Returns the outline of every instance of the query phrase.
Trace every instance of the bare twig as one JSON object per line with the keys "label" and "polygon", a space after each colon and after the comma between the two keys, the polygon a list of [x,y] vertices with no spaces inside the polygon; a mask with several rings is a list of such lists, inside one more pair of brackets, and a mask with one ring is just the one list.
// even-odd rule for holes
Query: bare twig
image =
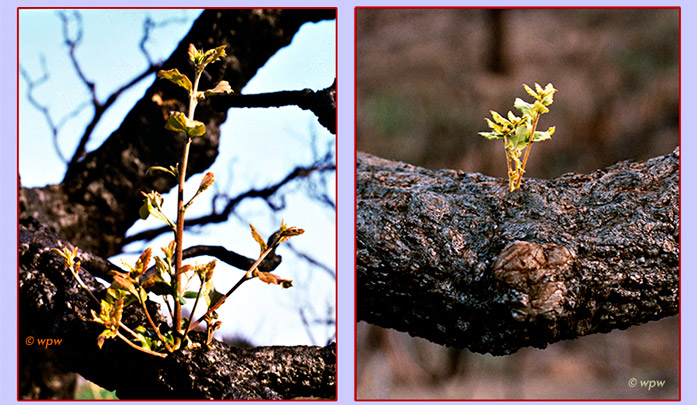
{"label": "bare twig", "polygon": [[[268,199],[284,186],[297,179],[305,178],[315,172],[336,171],[336,165],[332,162],[323,162],[305,167],[297,167],[279,182],[262,189],[251,189],[233,198],[229,199],[224,209],[219,213],[215,212],[201,217],[186,220],[184,224],[185,228],[201,225],[225,222],[239,203],[248,198],[261,198],[268,201]],[[133,242],[141,240],[151,240],[164,233],[170,231],[169,227],[164,226],[157,228],[140,232],[125,238],[123,244],[126,245]]]}

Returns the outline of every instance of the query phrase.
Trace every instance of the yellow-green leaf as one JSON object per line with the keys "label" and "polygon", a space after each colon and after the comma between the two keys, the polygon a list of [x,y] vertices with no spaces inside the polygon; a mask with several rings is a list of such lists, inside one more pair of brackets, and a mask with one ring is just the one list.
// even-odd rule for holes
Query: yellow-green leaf
{"label": "yellow-green leaf", "polygon": [[542,102],[538,101],[536,101],[533,106],[533,110],[540,114],[549,112],[549,110]]}
{"label": "yellow-green leaf", "polygon": [[222,45],[210,50],[209,50],[204,54],[204,58],[203,65],[205,66],[209,64],[217,61],[226,56],[226,52],[225,51],[226,45]]}
{"label": "yellow-green leaf", "polygon": [[533,142],[537,142],[546,140],[551,138],[555,131],[555,127],[553,126],[547,130],[543,132],[539,131],[535,131],[535,133],[533,137]]}
{"label": "yellow-green leaf", "polygon": [[516,98],[514,102],[514,107],[520,111],[524,114],[528,115],[531,109],[532,109],[533,105],[526,102],[519,98]]}
{"label": "yellow-green leaf", "polygon": [[260,251],[263,253],[267,248],[266,242],[263,239],[256,230],[252,224],[249,224],[251,231],[253,237],[260,247]]}
{"label": "yellow-green leaf", "polygon": [[506,124],[511,124],[511,123],[496,112],[492,110],[490,112],[496,123],[505,125]]}
{"label": "yellow-green leaf", "polygon": [[[526,92],[531,96],[535,98],[539,98],[538,94],[535,91],[525,84],[523,84],[523,86]],[[536,82],[536,87],[540,87],[539,86]]]}
{"label": "yellow-green leaf", "polygon": [[178,85],[186,89],[190,94],[193,86],[191,82],[188,77],[182,74],[176,68],[169,70],[162,70],[158,72],[158,79],[166,79],[173,83]]}
{"label": "yellow-green leaf", "polygon": [[202,136],[205,132],[205,126],[202,122],[194,120],[190,120],[186,115],[181,112],[172,112],[164,128],[174,131],[186,133],[189,137]]}
{"label": "yellow-green leaf", "polygon": [[227,81],[222,81],[212,89],[206,90],[202,92],[198,92],[197,98],[200,101],[213,95],[222,94],[228,94],[233,92],[230,85]]}
{"label": "yellow-green leaf", "polygon": [[500,139],[503,138],[503,135],[498,134],[494,132],[479,132],[480,135],[490,140]]}

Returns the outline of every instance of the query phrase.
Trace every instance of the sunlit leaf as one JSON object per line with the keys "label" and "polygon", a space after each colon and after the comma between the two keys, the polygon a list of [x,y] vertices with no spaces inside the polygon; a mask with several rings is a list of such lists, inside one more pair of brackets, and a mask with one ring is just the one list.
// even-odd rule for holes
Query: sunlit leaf
{"label": "sunlit leaf", "polygon": [[227,45],[222,45],[208,51],[204,54],[203,67],[209,64],[217,61],[225,57],[226,55],[225,49]]}
{"label": "sunlit leaf", "polygon": [[223,94],[229,94],[233,92],[232,88],[227,81],[221,81],[212,89],[206,90],[202,92],[198,92],[197,97],[199,101],[214,95]]}
{"label": "sunlit leaf", "polygon": [[188,54],[190,59],[192,63],[196,64],[197,59],[201,57],[200,53],[193,44],[190,43],[188,49]]}
{"label": "sunlit leaf", "polygon": [[189,299],[194,299],[198,297],[199,293],[196,291],[187,291],[183,293],[183,297]]}
{"label": "sunlit leaf", "polygon": [[191,264],[187,264],[183,266],[178,269],[177,274],[182,274],[195,269],[194,266],[190,265]]}
{"label": "sunlit leaf", "polygon": [[296,227],[288,227],[284,229],[283,229],[280,234],[280,239],[279,243],[282,243],[288,240],[290,237],[300,235],[304,233],[304,229],[303,229]]}
{"label": "sunlit leaf", "polygon": [[534,105],[533,106],[533,111],[534,111],[539,114],[545,113],[549,112],[549,110],[543,103],[539,101],[535,101]]}
{"label": "sunlit leaf", "polygon": [[162,70],[158,72],[158,79],[166,79],[186,89],[190,94],[192,90],[192,84],[188,77],[182,74],[176,68],[169,70]]}
{"label": "sunlit leaf", "polygon": [[210,187],[214,182],[215,181],[214,174],[211,172],[207,172],[204,176],[199,186],[199,192],[204,191]]}
{"label": "sunlit leaf", "polygon": [[259,271],[257,273],[259,280],[265,283],[279,285],[283,288],[288,288],[292,286],[292,280],[281,279],[281,277],[271,273]]}
{"label": "sunlit leaf", "polygon": [[138,276],[144,273],[147,269],[150,261],[152,257],[152,251],[150,247],[148,247],[143,252],[136,262],[133,273],[133,276]]}
{"label": "sunlit leaf", "polygon": [[146,200],[139,210],[139,215],[141,219],[145,220],[149,217],[150,213],[150,210],[148,206],[147,200]]}
{"label": "sunlit leaf", "polygon": [[[526,92],[531,96],[535,98],[538,98],[538,94],[535,91],[525,84],[523,84],[523,86]],[[537,86],[539,87],[540,86],[536,84],[536,86]]]}
{"label": "sunlit leaf", "polygon": [[221,293],[216,290],[211,283],[207,290],[206,298],[206,302],[209,308],[217,304],[219,300],[223,298],[224,294]]}
{"label": "sunlit leaf", "polygon": [[506,132],[503,127],[503,126],[497,124],[493,122],[487,118],[485,118],[489,127],[494,130],[495,133],[502,134],[502,135],[506,133]]}
{"label": "sunlit leaf", "polygon": [[555,131],[555,127],[553,126],[547,130],[543,132],[539,131],[535,131],[535,133],[533,137],[533,142],[537,142],[546,140],[551,138]]}
{"label": "sunlit leaf", "polygon": [[503,138],[503,135],[493,132],[479,132],[480,135],[490,140],[500,139]]}
{"label": "sunlit leaf", "polygon": [[147,209],[149,215],[151,215],[154,217],[167,223],[168,225],[173,226],[172,222],[167,218],[161,210],[161,206],[163,202],[163,199],[161,195],[155,191],[151,191],[153,192],[147,193],[141,192],[146,198],[144,202],[144,206],[139,211],[142,219],[147,219],[148,215],[144,215],[144,210]]}
{"label": "sunlit leaf", "polygon": [[181,112],[172,112],[165,126],[165,128],[173,131],[182,132],[192,137],[204,135],[206,130],[205,126],[202,122],[194,120],[190,120],[186,115]]}
{"label": "sunlit leaf", "polygon": [[256,230],[252,224],[249,224],[251,231],[253,237],[260,247],[260,251],[263,253],[267,248],[266,242],[264,240],[259,234]]}
{"label": "sunlit leaf", "polygon": [[520,111],[524,114],[529,114],[532,109],[533,105],[528,103],[521,99],[520,98],[516,98],[514,102],[514,107]]}
{"label": "sunlit leaf", "polygon": [[166,247],[162,247],[161,249],[165,255],[165,256],[170,263],[175,252],[176,245],[176,241],[172,240]]}
{"label": "sunlit leaf", "polygon": [[176,168],[171,166],[170,169],[159,166],[154,166],[149,168],[148,168],[146,172],[147,175],[151,175],[155,172],[157,171],[161,171],[171,175],[175,177],[177,177]]}
{"label": "sunlit leaf", "polygon": [[504,118],[499,114],[496,112],[492,110],[490,112],[495,122],[499,123],[497,124],[507,125],[511,125],[511,122]]}
{"label": "sunlit leaf", "polygon": [[78,250],[77,245],[72,251],[67,248],[63,248],[63,251],[56,248],[50,249],[57,253],[64,258],[64,263],[66,267],[71,268],[74,266]]}
{"label": "sunlit leaf", "polygon": [[110,288],[115,288],[125,290],[137,297],[139,297],[138,291],[130,277],[130,276],[119,273],[113,274],[113,280]]}
{"label": "sunlit leaf", "polygon": [[100,349],[101,349],[106,339],[114,338],[117,335],[116,332],[108,329],[105,329],[105,330],[101,332],[97,339],[97,344]]}

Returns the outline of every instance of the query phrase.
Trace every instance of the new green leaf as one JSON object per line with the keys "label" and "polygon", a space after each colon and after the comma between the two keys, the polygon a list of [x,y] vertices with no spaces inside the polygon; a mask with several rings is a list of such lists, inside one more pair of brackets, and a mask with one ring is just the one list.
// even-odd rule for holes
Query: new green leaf
{"label": "new green leaf", "polygon": [[162,70],[158,72],[158,79],[166,79],[173,83],[178,85],[186,89],[190,94],[192,90],[192,84],[188,77],[182,74],[176,68],[169,70]]}
{"label": "new green leaf", "polygon": [[200,136],[204,134],[206,129],[204,124],[202,122],[194,120],[190,120],[183,112],[172,112],[164,128],[174,131],[186,133],[190,137]]}

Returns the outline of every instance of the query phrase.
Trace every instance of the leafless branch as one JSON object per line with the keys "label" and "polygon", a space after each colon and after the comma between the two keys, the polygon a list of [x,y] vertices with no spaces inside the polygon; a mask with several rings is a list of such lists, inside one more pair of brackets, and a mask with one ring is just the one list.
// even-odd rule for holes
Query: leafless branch
{"label": "leafless branch", "polygon": [[[148,62],[148,67],[140,74],[135,78],[115,91],[102,103],[97,96],[95,83],[87,78],[76,56],[76,50],[82,39],[83,31],[82,18],[79,12],[75,11],[69,16],[66,12],[59,13],[63,23],[63,31],[64,41],[68,48],[70,59],[77,75],[90,92],[91,98],[91,103],[94,110],[94,114],[91,120],[87,125],[73,156],[68,165],[73,167],[77,161],[83,157],[86,152],[86,146],[92,133],[104,114],[118,98],[122,93],[135,85],[161,68],[161,63],[153,63],[152,59],[145,48],[147,41],[150,37],[151,31],[158,26],[165,25],[172,22],[168,21],[159,24],[155,22],[148,17],[144,23],[144,33],[140,43],[140,48]],[[70,29],[71,16],[77,25],[77,31],[71,38]]]}
{"label": "leafless branch", "polygon": [[318,119],[319,123],[329,130],[331,133],[336,134],[336,79],[330,86],[322,90],[316,91],[308,89],[293,91],[284,91],[256,94],[235,94],[223,95],[212,99],[212,104],[213,108],[220,111],[235,107],[240,108],[262,107],[266,108],[271,107],[277,107],[295,105],[302,109],[312,111]]}
{"label": "leafless branch", "polygon": [[50,113],[49,107],[39,102],[34,95],[35,90],[49,80],[50,75],[46,66],[46,60],[43,54],[39,57],[42,70],[42,76],[34,81],[29,73],[21,66],[19,67],[20,73],[26,82],[28,87],[27,94],[27,99],[31,105],[39,111],[43,115],[51,133],[54,148],[60,160],[66,163],[69,162],[60,149],[58,142],[58,134],[65,123],[79,114],[89,103],[83,103],[72,111],[64,116],[56,124]]}
{"label": "leafless branch", "polygon": [[332,278],[336,279],[336,271],[325,264],[318,261],[306,253],[299,251],[290,241],[285,244],[286,248],[290,249],[296,256],[307,262],[313,266],[323,271]]}
{"label": "leafless branch", "polygon": [[[280,190],[284,186],[295,180],[307,177],[315,172],[319,172],[336,171],[336,164],[332,162],[319,162],[306,167],[297,167],[284,178],[278,182],[263,189],[251,189],[228,200],[223,210],[219,213],[215,212],[201,217],[191,219],[185,221],[185,228],[208,224],[225,222],[239,203],[248,198],[262,198],[268,202],[270,197]],[[170,227],[165,226],[154,229],[143,231],[125,238],[124,245],[141,240],[151,240],[164,233],[172,231]]]}
{"label": "leafless branch", "polygon": [[151,38],[151,34],[155,29],[164,27],[173,24],[184,24],[189,20],[183,16],[182,18],[176,17],[167,19],[160,21],[155,21],[148,15],[143,22],[143,34],[139,43],[139,48],[146,59],[149,66],[157,65],[161,62],[155,62],[146,47],[147,43]]}

